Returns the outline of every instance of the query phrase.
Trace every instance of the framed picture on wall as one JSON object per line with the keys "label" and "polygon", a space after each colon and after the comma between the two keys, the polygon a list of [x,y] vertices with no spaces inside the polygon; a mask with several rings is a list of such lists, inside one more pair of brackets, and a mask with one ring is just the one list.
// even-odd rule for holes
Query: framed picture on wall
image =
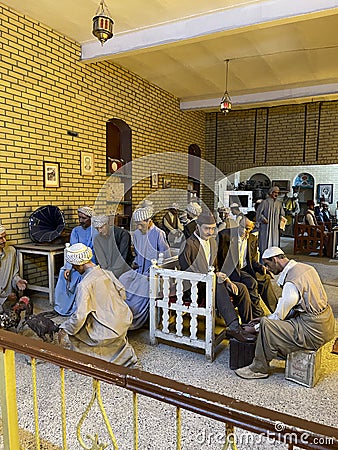
{"label": "framed picture on wall", "polygon": [[163,188],[166,189],[171,188],[171,178],[165,178],[167,177],[163,178]]}
{"label": "framed picture on wall", "polygon": [[60,187],[60,167],[58,162],[48,162],[44,161],[43,166],[43,171],[44,187],[47,188],[56,188]]}
{"label": "framed picture on wall", "polygon": [[330,204],[334,203],[333,202],[333,184],[318,184],[317,189],[317,194],[318,202],[323,201],[327,202]]}
{"label": "framed picture on wall", "polygon": [[153,188],[157,188],[158,186],[158,172],[151,172],[151,187]]}
{"label": "framed picture on wall", "polygon": [[93,153],[81,152],[81,175],[94,175],[95,171],[94,161],[94,157]]}

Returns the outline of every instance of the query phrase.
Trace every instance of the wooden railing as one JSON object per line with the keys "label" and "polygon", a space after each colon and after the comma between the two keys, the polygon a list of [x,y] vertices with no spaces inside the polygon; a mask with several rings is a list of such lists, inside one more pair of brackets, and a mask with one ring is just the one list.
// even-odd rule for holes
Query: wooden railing
{"label": "wooden railing", "polygon": [[[96,396],[100,397],[98,383],[101,381],[127,389],[133,393],[134,403],[134,430],[134,449],[138,449],[138,418],[137,393],[175,406],[177,410],[176,419],[177,439],[176,448],[181,449],[181,425],[180,412],[182,408],[226,424],[226,434],[224,448],[237,448],[233,438],[234,426],[283,442],[287,448],[292,449],[294,445],[301,448],[312,449],[338,449],[338,432],[335,428],[312,422],[231,398],[220,394],[184,384],[164,377],[152,374],[136,369],[129,369],[122,367],[50,344],[42,342],[9,332],[0,330],[0,345],[3,350],[0,361],[1,365],[1,382],[2,412],[4,435],[4,450],[18,450],[17,427],[17,412],[15,406],[15,372],[14,352],[26,354],[33,358],[33,370],[35,358],[47,361],[61,368],[61,375],[65,368],[92,378]],[[59,401],[64,433],[66,417],[62,406],[63,401]],[[66,436],[63,436],[63,449],[67,449]],[[36,448],[40,448],[39,439],[37,435]],[[112,439],[114,450],[118,444]],[[106,448],[93,445],[92,449]],[[166,438],[164,434],[162,441]]]}

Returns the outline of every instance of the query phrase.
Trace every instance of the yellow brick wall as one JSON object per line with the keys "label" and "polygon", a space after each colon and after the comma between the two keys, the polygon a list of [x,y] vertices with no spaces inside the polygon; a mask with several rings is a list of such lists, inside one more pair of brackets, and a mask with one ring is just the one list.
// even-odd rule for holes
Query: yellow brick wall
{"label": "yellow brick wall", "polygon": [[[80,62],[80,48],[79,44],[57,33],[33,19],[23,16],[0,4],[2,41],[1,48],[0,85],[2,106],[0,148],[0,172],[1,178],[0,219],[10,230],[9,234],[13,243],[29,242],[28,231],[28,216],[41,205],[51,204],[56,205],[64,211],[68,227],[76,224],[76,211],[78,206],[84,204],[92,205],[106,180],[106,163],[105,156],[106,122],[115,117],[123,120],[132,128],[132,159],[158,152],[181,152],[187,154],[189,144],[198,143],[204,155],[205,139],[205,114],[201,112],[181,112],[177,98],[116,64],[105,62],[87,64]],[[43,161],[60,163],[60,187],[45,189],[43,183]],[[80,176],[80,160],[81,150],[95,154],[95,176]],[[150,183],[145,181],[138,184],[133,191],[134,204],[151,192]],[[183,177],[172,175],[178,188],[185,189],[187,180]],[[67,135],[68,130],[78,132],[78,138]],[[150,173],[150,166],[143,169]]]}
{"label": "yellow brick wall", "polygon": [[225,116],[220,113],[209,113],[206,117],[206,155],[208,160],[214,162],[216,153],[217,168],[228,174],[251,167],[279,165],[330,164],[337,164],[338,136],[338,101],[327,101],[327,102],[291,105],[267,108],[232,111]]}
{"label": "yellow brick wall", "polygon": [[[282,166],[295,166],[336,164],[338,148],[338,101],[328,101],[303,104],[299,104],[275,107],[243,110],[238,111],[234,110],[225,116],[221,113],[207,113],[206,118],[206,159],[211,162],[226,175],[254,167],[260,167],[261,172],[263,167]],[[213,205],[213,196],[208,193],[204,199],[208,204]],[[321,183],[334,182],[334,179],[327,179],[323,177]],[[288,178],[287,169],[282,179]],[[275,179],[281,179],[279,174]]]}

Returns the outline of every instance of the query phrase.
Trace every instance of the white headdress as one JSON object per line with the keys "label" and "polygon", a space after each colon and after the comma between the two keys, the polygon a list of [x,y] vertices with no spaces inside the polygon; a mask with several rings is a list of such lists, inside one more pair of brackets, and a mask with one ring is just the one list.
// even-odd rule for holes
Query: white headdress
{"label": "white headdress", "polygon": [[92,226],[95,228],[99,228],[108,223],[109,223],[109,217],[106,215],[101,215],[97,216],[93,216],[92,219]]}
{"label": "white headdress", "polygon": [[93,211],[91,207],[87,206],[81,206],[83,207],[79,207],[78,210],[79,213],[83,213],[85,215],[89,217],[92,217],[93,213]]}
{"label": "white headdress", "polygon": [[81,243],[76,243],[66,249],[66,261],[71,264],[76,265],[82,265],[89,262],[92,259],[93,255],[91,248]]}

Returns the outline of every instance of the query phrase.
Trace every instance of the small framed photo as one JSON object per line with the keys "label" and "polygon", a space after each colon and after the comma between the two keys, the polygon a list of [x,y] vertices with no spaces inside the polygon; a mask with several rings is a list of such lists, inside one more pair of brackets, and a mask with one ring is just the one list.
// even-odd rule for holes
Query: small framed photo
{"label": "small framed photo", "polygon": [[318,184],[317,189],[317,194],[318,202],[319,202],[323,201],[328,203],[331,204],[333,203],[333,184]]}
{"label": "small framed photo", "polygon": [[48,162],[44,161],[43,165],[44,187],[47,188],[56,188],[60,187],[60,166],[58,162]]}
{"label": "small framed photo", "polygon": [[81,152],[81,175],[94,175],[95,171],[94,161],[94,157],[93,153]]}
{"label": "small framed photo", "polygon": [[163,189],[166,189],[171,188],[171,178],[163,178]]}
{"label": "small framed photo", "polygon": [[158,176],[158,172],[151,172],[151,187],[153,188],[157,188],[158,186],[159,179]]}

